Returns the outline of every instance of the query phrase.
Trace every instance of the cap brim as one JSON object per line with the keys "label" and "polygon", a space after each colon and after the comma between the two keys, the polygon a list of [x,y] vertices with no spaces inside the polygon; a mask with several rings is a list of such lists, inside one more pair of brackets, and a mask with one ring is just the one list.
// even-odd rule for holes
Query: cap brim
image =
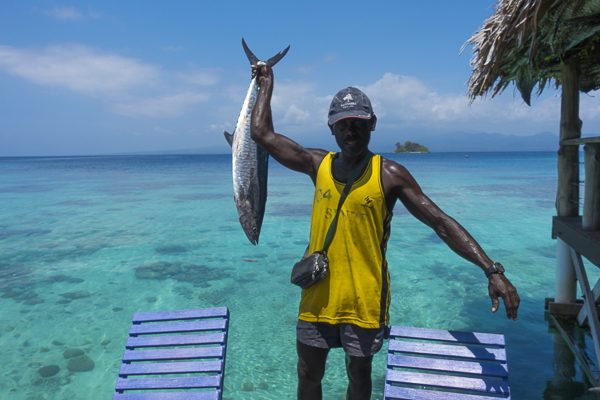
{"label": "cap brim", "polygon": [[328,123],[330,126],[341,120],[349,118],[371,119],[372,115],[367,113],[363,113],[354,111],[350,111],[348,112],[344,112],[338,113],[328,118]]}

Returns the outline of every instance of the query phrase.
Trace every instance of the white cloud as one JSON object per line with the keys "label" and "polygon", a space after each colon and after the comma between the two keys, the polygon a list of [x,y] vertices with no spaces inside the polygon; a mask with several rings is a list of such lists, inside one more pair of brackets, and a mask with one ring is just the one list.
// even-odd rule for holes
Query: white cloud
{"label": "white cloud", "polygon": [[180,116],[192,109],[194,105],[207,101],[210,97],[209,93],[189,90],[189,84],[192,80],[196,85],[214,85],[219,78],[215,70],[197,70],[185,73],[165,71],[160,67],[117,54],[104,52],[79,45],[64,45],[62,46],[50,46],[37,51],[17,48],[9,46],[0,46],[0,69],[36,84],[65,88],[75,92],[101,100],[112,111],[120,115],[132,117],[170,118]]}
{"label": "white cloud", "polygon": [[152,98],[144,98],[130,99],[129,101],[117,103],[113,107],[114,111],[121,115],[133,117],[152,117],[156,118],[175,117],[180,116],[197,104],[207,101],[210,97],[208,94],[191,92],[173,94]]}
{"label": "white cloud", "polygon": [[62,21],[81,21],[88,18],[92,18],[95,19],[100,18],[100,14],[96,12],[85,12],[81,10],[71,6],[56,6],[46,11],[46,14],[55,19]]}
{"label": "white cloud", "polygon": [[128,58],[119,55],[95,51],[83,46],[75,45],[66,46],[51,46],[39,51],[25,50],[7,46],[0,46],[0,68],[12,74],[28,80],[37,84],[59,86],[65,87],[74,91],[95,96],[100,96],[109,93],[122,92],[136,86],[145,86],[157,81],[160,72],[159,68]]}
{"label": "white cloud", "polygon": [[62,7],[55,7],[47,11],[47,14],[56,19],[61,20],[73,21],[82,20],[84,17],[82,13],[78,10],[72,7],[60,6]]}
{"label": "white cloud", "polygon": [[301,125],[313,127],[318,125],[322,126],[325,120],[328,105],[330,100],[320,98],[315,92],[315,85],[304,82],[283,82],[277,84],[272,100],[273,112],[276,118],[281,118],[275,123],[281,123],[285,125]]}
{"label": "white cloud", "polygon": [[303,64],[305,65],[298,65],[295,67],[295,71],[300,74],[305,75],[307,75],[313,72],[315,68],[314,66],[307,64]]}
{"label": "white cloud", "polygon": [[533,107],[528,107],[518,95],[505,94],[492,99],[477,99],[471,104],[466,94],[440,94],[418,78],[389,73],[385,73],[379,80],[361,88],[372,99],[374,108],[381,123],[391,126],[406,126],[435,127],[449,130],[494,131],[519,134],[534,133],[545,130],[557,131],[560,111],[560,102],[558,98],[551,96],[533,99]]}
{"label": "white cloud", "polygon": [[180,73],[178,75],[181,80],[187,83],[202,86],[211,86],[216,84],[220,81],[220,77],[218,71],[214,69],[198,69],[194,70]]}
{"label": "white cloud", "polygon": [[288,107],[282,121],[286,123],[304,123],[309,121],[311,114],[307,111],[302,109],[294,104],[293,104]]}
{"label": "white cloud", "polygon": [[[527,135],[543,132],[558,132],[560,115],[560,94],[548,87],[543,96],[533,98],[531,107],[527,106],[522,100],[518,92],[508,92],[494,98],[478,98],[472,104],[465,93],[440,93],[418,78],[391,73],[386,73],[375,81],[360,87],[372,100],[375,111],[379,118],[379,130],[392,131],[411,129],[427,130],[431,128],[437,131],[492,132],[519,135]],[[326,116],[333,93],[329,94],[318,93],[315,85],[310,82],[278,82],[275,88],[272,103],[275,127],[282,132],[319,132],[326,128]],[[584,133],[600,129],[600,104],[595,97],[595,92],[581,97],[581,118],[584,123]]]}
{"label": "white cloud", "polygon": [[233,133],[234,126],[232,128],[232,124],[228,122],[219,122],[217,123],[213,123],[209,125],[209,130],[212,132],[216,132],[223,133],[224,131],[228,131],[229,133]]}
{"label": "white cloud", "polygon": [[464,115],[468,105],[468,100],[465,96],[457,95],[447,95],[443,96],[439,94],[417,78],[389,73],[385,73],[379,80],[362,88],[373,100],[375,111],[381,119],[385,117],[386,119],[407,122],[420,121],[424,119],[428,122],[435,121],[442,122],[460,119]]}
{"label": "white cloud", "polygon": [[[80,45],[50,46],[36,50],[0,45],[0,70],[39,85],[59,87],[97,99],[112,112],[128,117],[159,118],[177,117],[189,112],[198,104],[213,100],[203,109],[205,126],[212,131],[233,130],[247,86],[221,82],[222,71],[215,68],[201,68],[173,71],[133,58]],[[471,105],[465,93],[441,93],[420,79],[387,72],[375,81],[359,87],[370,96],[379,119],[379,130],[394,130],[412,128],[453,131],[494,132],[518,134],[530,134],[545,131],[557,132],[559,128],[560,108],[560,97],[548,87],[544,96],[532,98],[532,107],[525,106],[518,93],[507,93],[495,98],[476,99]],[[277,80],[272,101],[276,129],[286,132],[320,132],[326,129],[327,111],[333,93],[320,93],[317,85],[313,82]],[[598,92],[581,96],[581,118],[584,123],[584,132],[600,132],[600,104],[595,96]]]}

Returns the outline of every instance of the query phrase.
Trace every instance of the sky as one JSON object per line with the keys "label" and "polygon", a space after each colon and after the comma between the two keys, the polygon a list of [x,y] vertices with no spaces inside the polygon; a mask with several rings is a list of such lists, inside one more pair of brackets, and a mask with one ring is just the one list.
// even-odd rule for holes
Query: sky
{"label": "sky", "polygon": [[[471,104],[466,94],[472,48],[460,48],[495,10],[495,0],[411,1],[316,1],[290,2],[265,0],[254,3],[247,1],[65,1],[0,1],[0,156],[120,154],[165,151],[190,151],[202,153],[228,153],[223,130],[233,131],[250,79],[250,66],[240,44],[243,36],[257,57],[267,59],[290,44],[290,51],[275,68],[275,87],[272,103],[275,129],[306,146],[332,149],[336,145],[325,122],[330,99],[341,87],[358,86],[371,98],[378,120],[377,131],[372,134],[372,149],[391,152],[394,143],[418,138],[420,134],[433,133],[450,138],[457,133],[491,133],[524,136],[544,132],[559,133],[560,93],[550,87],[528,107],[512,86],[499,96],[477,99]],[[600,105],[593,93],[580,97],[584,136],[600,132]]]}

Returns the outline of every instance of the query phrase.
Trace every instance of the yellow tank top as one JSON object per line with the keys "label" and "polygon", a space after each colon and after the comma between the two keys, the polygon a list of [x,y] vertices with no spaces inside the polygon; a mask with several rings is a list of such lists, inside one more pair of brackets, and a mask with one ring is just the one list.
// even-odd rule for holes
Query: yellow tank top
{"label": "yellow tank top", "polygon": [[[350,323],[366,328],[378,328],[388,324],[388,315],[390,299],[389,286],[389,275],[385,255],[386,245],[390,230],[391,214],[387,208],[381,182],[381,157],[374,154],[362,176],[356,180],[342,207],[334,237],[328,250],[330,273],[322,282],[303,290],[299,311],[299,319],[310,322],[322,322],[331,324]],[[345,184],[335,180],[332,174],[332,164],[335,153],[330,153],[325,156],[320,165],[317,174],[312,212],[309,249],[311,253],[322,249],[327,231],[336,212],[340,196]]]}

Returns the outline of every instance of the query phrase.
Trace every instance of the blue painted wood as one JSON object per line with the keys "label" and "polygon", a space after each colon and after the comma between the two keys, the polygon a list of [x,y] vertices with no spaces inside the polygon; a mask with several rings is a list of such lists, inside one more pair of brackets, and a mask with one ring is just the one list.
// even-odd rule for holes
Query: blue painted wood
{"label": "blue painted wood", "polygon": [[217,361],[191,362],[178,362],[142,363],[126,363],[122,364],[119,374],[122,375],[147,375],[166,374],[185,373],[208,372],[215,372],[220,373],[223,368],[223,361]]}
{"label": "blue painted wood", "polygon": [[116,390],[128,390],[151,389],[186,389],[219,387],[220,380],[219,376],[213,376],[182,377],[164,378],[166,377],[155,378],[137,378],[133,379],[117,378]]}
{"label": "blue painted wood", "polygon": [[[188,310],[136,313],[130,330],[113,399],[126,400],[220,400],[222,395],[229,320],[229,311],[224,307],[209,309]],[[190,376],[173,376],[176,374],[186,374]]]}
{"label": "blue painted wood", "polygon": [[459,389],[483,392],[505,395],[509,392],[508,383],[504,379],[485,377],[475,378],[460,376],[424,373],[394,370],[389,370],[387,374],[387,382],[391,384],[405,384],[431,386],[443,389]]}
{"label": "blue painted wood", "polygon": [[224,330],[228,320],[222,319],[212,319],[210,320],[206,320],[186,322],[177,322],[148,324],[135,324],[131,326],[129,334],[133,335],[147,334],[168,333],[201,331],[214,330]]}
{"label": "blue painted wood", "polygon": [[186,348],[147,350],[126,350],[123,357],[123,361],[127,362],[136,361],[176,360],[187,359],[216,358],[223,357],[224,350],[221,346],[216,347]]}
{"label": "blue painted wood", "polygon": [[451,392],[425,389],[419,389],[406,387],[394,386],[387,384],[385,386],[385,399],[390,400],[440,400],[510,400],[512,397],[502,397],[473,394],[455,393]]}
{"label": "blue painted wood", "polygon": [[404,338],[409,338],[424,339],[463,343],[464,344],[473,344],[492,345],[505,346],[504,336],[500,334],[495,334],[472,332],[467,332],[422,328],[399,326],[392,326],[390,333],[390,337],[395,338],[399,337]]}
{"label": "blue painted wood", "polygon": [[151,347],[166,346],[189,345],[212,344],[222,344],[225,340],[225,333],[212,333],[210,334],[188,335],[172,335],[148,336],[130,337],[127,342],[126,347],[129,348]]}
{"label": "blue painted wood", "polygon": [[474,362],[470,361],[462,361],[451,359],[441,359],[425,357],[418,357],[395,354],[389,354],[387,363],[389,367],[399,367],[426,370],[435,371],[442,371],[467,374],[473,374],[487,376],[504,377],[508,377],[508,368],[506,363],[478,361]]}
{"label": "blue painted wood", "polygon": [[217,307],[211,308],[185,310],[168,311],[146,312],[138,312],[133,315],[133,323],[148,322],[159,321],[176,320],[197,319],[215,317],[228,317],[228,311],[227,307]]}
{"label": "blue painted wood", "polygon": [[209,391],[195,392],[186,391],[184,392],[163,392],[125,393],[123,394],[117,393],[113,395],[113,400],[221,400],[221,391],[214,389]]}
{"label": "blue painted wood", "polygon": [[392,327],[388,349],[388,363],[384,396],[385,400],[398,399],[425,400],[487,400],[510,399],[510,389],[508,381],[508,367],[506,361],[505,341],[503,335],[452,331],[405,327]]}
{"label": "blue painted wood", "polygon": [[470,345],[466,346],[460,345],[445,345],[433,343],[412,342],[396,340],[389,341],[389,350],[391,351],[440,356],[467,358],[468,359],[487,360],[506,361],[506,357],[505,350],[501,348],[494,348],[482,347]]}

